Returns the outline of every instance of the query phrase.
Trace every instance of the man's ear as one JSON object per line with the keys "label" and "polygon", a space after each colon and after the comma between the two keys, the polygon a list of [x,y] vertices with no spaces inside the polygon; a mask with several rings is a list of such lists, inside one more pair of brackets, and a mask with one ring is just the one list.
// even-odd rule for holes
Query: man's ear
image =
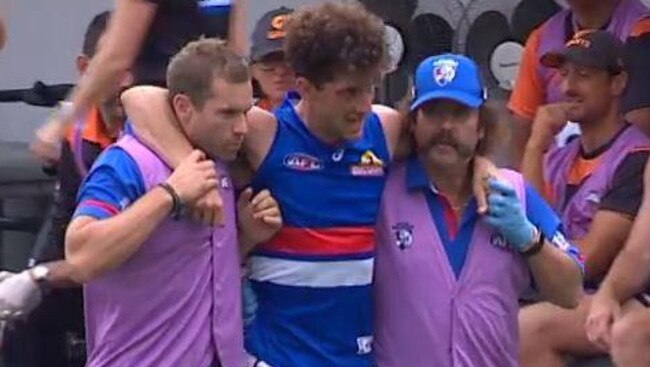
{"label": "man's ear", "polygon": [[627,85],[628,79],[628,73],[624,71],[622,71],[622,72],[618,74],[613,76],[612,83],[612,94],[617,97],[622,96],[624,93]]}
{"label": "man's ear", "polygon": [[81,54],[79,55],[78,55],[75,62],[78,73],[80,75],[84,74],[87,68],[90,63],[90,59],[87,55]]}
{"label": "man's ear", "polygon": [[315,90],[317,90],[316,86],[310,81],[307,79],[303,77],[296,77],[295,87],[298,92],[303,98],[309,95],[314,93]]}
{"label": "man's ear", "polygon": [[417,116],[419,112],[419,108],[418,110],[408,113],[404,118],[406,119],[406,123],[409,133],[414,134],[415,134],[415,129],[417,121]]}
{"label": "man's ear", "polygon": [[187,124],[191,118],[194,112],[194,108],[190,99],[187,95],[179,93],[175,95],[172,99],[172,107],[177,116],[179,120],[182,124]]}

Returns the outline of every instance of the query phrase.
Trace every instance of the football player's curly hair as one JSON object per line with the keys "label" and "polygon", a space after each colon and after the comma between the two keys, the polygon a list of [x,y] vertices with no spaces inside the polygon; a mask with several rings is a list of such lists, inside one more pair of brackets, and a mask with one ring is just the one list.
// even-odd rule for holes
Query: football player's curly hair
{"label": "football player's curly hair", "polygon": [[317,5],[304,7],[293,14],[287,25],[287,35],[285,41],[285,52],[286,58],[295,71],[297,76],[305,78],[318,87],[335,79],[340,73],[349,72],[365,72],[384,68],[387,63],[387,48],[384,37],[385,28],[381,19],[371,13],[358,3],[354,2],[327,2]]}

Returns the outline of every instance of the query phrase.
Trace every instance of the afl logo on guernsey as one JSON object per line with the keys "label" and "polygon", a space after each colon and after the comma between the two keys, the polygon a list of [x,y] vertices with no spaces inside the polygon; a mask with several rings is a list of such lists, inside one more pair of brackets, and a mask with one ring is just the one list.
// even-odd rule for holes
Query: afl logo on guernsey
{"label": "afl logo on guernsey", "polygon": [[323,169],[323,164],[319,159],[304,153],[293,153],[286,156],[285,157],[283,162],[286,167],[296,170],[301,171],[314,171]]}
{"label": "afl logo on guernsey", "polygon": [[368,150],[361,157],[359,164],[353,165],[351,168],[351,174],[354,176],[384,176],[384,162],[373,153],[372,151]]}

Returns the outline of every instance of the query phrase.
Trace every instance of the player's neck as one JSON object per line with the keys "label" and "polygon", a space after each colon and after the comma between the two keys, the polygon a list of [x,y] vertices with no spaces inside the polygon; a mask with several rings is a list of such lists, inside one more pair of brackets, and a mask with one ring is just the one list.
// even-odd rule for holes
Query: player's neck
{"label": "player's neck", "polygon": [[331,135],[329,130],[327,127],[330,122],[322,120],[319,114],[317,114],[311,106],[308,101],[301,100],[295,108],[296,111],[311,133],[324,143],[334,145],[340,144],[343,142],[341,138],[337,137]]}
{"label": "player's neck", "polygon": [[460,207],[465,205],[470,199],[472,192],[472,176],[471,163],[468,162],[466,165],[458,165],[454,167],[437,167],[433,165],[428,165],[427,171],[430,182],[435,186],[436,190],[448,200],[452,206]]}
{"label": "player's neck", "polygon": [[572,8],[574,20],[578,25],[580,29],[599,29],[608,23],[620,0],[599,0],[595,1],[591,0],[589,1],[576,1]]}
{"label": "player's neck", "polygon": [[623,116],[619,113],[617,109],[612,109],[608,114],[598,121],[594,121],[590,123],[580,123],[581,133],[581,144],[584,152],[592,152],[596,150],[611,141],[622,128],[626,124]]}

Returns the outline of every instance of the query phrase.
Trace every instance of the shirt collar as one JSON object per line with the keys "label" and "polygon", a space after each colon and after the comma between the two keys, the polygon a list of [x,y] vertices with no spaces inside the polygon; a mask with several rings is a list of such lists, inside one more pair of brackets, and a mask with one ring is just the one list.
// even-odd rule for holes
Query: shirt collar
{"label": "shirt collar", "polygon": [[[412,155],[407,159],[406,176],[406,186],[409,191],[422,190],[429,190],[436,195],[440,194],[434,183],[430,181],[425,168],[419,157],[416,155]],[[471,199],[473,202],[474,198]]]}
{"label": "shirt collar", "polygon": [[406,186],[409,191],[426,189],[433,186],[430,181],[428,177],[427,173],[420,159],[417,155],[413,155],[407,160],[406,175]]}

